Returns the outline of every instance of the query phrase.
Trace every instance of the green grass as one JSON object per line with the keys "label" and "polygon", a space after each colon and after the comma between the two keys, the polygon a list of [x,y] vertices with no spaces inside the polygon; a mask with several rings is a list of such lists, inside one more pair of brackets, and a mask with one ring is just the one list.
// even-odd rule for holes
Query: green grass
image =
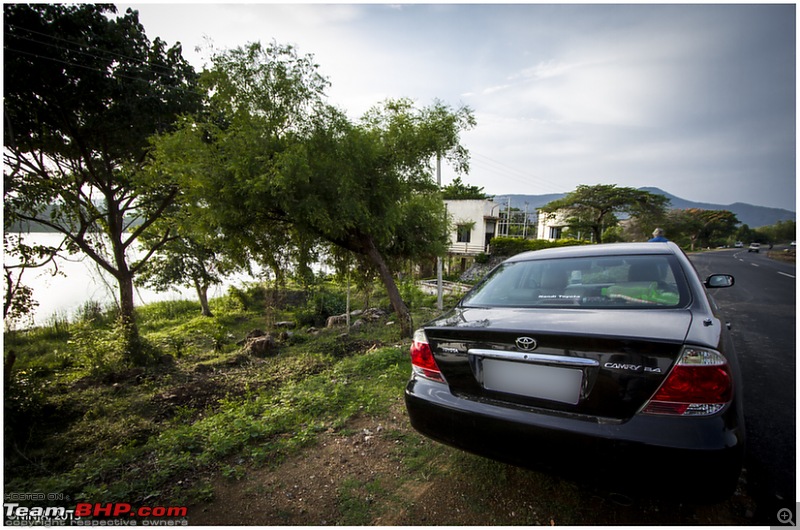
{"label": "green grass", "polygon": [[321,432],[342,428],[356,415],[384,415],[401,394],[410,369],[406,344],[398,348],[398,327],[379,322],[344,337],[340,328],[309,336],[302,328],[280,345],[278,356],[260,359],[242,355],[237,343],[251,330],[265,327],[265,320],[293,320],[295,307],[271,308],[268,319],[258,296],[239,291],[235,296],[213,302],[214,317],[201,317],[199,305],[192,302],[161,302],[137,309],[141,335],[170,361],[147,367],[128,367],[106,352],[113,350],[113,319],[97,318],[73,322],[61,321],[44,328],[6,334],[5,343],[17,352],[18,360],[5,396],[5,487],[7,491],[44,491],[87,502],[125,502],[157,493],[161,498],[197,503],[210,495],[209,481],[182,479],[218,475],[234,480],[242,476],[244,466],[277,465],[289,456],[314,443]]}

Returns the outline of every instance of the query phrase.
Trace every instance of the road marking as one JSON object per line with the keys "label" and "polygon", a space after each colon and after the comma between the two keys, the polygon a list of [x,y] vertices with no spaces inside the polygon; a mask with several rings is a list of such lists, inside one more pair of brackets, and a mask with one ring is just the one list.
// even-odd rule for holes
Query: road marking
{"label": "road marking", "polygon": [[751,263],[751,265],[755,267],[759,267],[759,265],[754,263]]}
{"label": "road marking", "polygon": [[792,275],[782,272],[778,271],[778,274],[780,274],[794,279],[795,277],[796,276]]}

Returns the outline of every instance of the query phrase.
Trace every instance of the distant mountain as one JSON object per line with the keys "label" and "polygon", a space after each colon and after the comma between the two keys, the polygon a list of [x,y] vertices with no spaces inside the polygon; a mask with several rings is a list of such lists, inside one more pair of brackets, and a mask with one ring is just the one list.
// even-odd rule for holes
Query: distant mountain
{"label": "distant mountain", "polygon": [[[783,209],[758,206],[739,202],[728,205],[696,202],[683,199],[653,187],[644,187],[640,190],[664,196],[670,201],[669,207],[673,209],[679,209],[696,208],[710,210],[727,210],[733,212],[742,224],[747,224],[751,229],[775,224],[779,221],[796,220],[796,212]],[[494,201],[505,205],[510,197],[511,207],[525,210],[527,204],[528,211],[532,211],[554,200],[565,197],[566,193],[560,194],[528,195],[511,194],[507,195],[496,195]]]}

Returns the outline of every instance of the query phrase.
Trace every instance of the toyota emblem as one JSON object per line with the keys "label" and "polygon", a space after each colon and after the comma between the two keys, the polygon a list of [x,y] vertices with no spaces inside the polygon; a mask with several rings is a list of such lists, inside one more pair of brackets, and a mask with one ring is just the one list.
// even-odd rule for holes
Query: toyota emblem
{"label": "toyota emblem", "polygon": [[519,349],[526,351],[534,350],[537,346],[536,340],[530,337],[520,337],[516,339],[516,344]]}

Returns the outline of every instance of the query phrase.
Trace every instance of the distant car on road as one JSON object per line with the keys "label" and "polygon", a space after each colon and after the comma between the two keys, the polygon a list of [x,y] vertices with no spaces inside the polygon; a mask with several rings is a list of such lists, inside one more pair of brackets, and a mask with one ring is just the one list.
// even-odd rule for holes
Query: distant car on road
{"label": "distant car on road", "polygon": [[743,242],[739,241],[737,241],[734,246],[736,248],[743,248],[744,246]]}
{"label": "distant car on road", "polygon": [[759,253],[760,249],[760,243],[754,243],[756,242],[752,243],[751,243],[748,248],[748,252],[754,252]]}
{"label": "distant car on road", "polygon": [[734,491],[741,469],[745,432],[741,401],[740,374],[728,328],[706,290],[732,286],[735,280],[728,274],[713,274],[702,282],[686,255],[673,243],[626,243],[557,248],[524,253],[504,261],[468,293],[454,309],[417,330],[411,348],[412,373],[404,394],[411,425],[428,437],[480,455],[526,467],[554,469],[588,482],[597,481],[632,491],[661,492],[702,501],[724,499]]}

